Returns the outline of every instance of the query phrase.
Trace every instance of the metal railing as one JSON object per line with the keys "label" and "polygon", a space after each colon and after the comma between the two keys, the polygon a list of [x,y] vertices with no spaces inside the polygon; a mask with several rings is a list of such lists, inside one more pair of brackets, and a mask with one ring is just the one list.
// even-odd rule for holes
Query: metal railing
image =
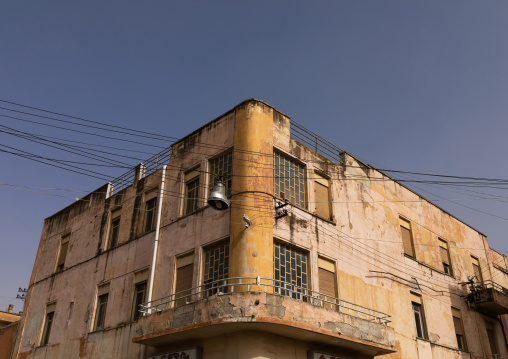
{"label": "metal railing", "polygon": [[[153,173],[166,164],[169,163],[170,155],[170,146],[164,150],[153,156],[143,162],[143,173],[141,177],[147,176]],[[136,167],[135,167],[118,177],[111,181],[111,192],[109,195],[115,194],[132,185],[134,182],[136,174]]]}
{"label": "metal railing", "polygon": [[492,280],[489,280],[481,282],[480,286],[484,288],[484,289],[491,288],[492,288],[503,293],[504,294],[508,295],[508,289],[495,282],[492,281]]}
{"label": "metal railing", "polygon": [[290,137],[307,146],[312,149],[319,154],[329,159],[338,164],[342,164],[341,161],[341,155],[344,151],[336,146],[332,143],[328,141],[299,124],[292,119],[290,122]]}
{"label": "metal railing", "polygon": [[387,314],[331,296],[289,283],[273,279],[263,278],[259,277],[238,277],[219,280],[201,285],[193,288],[166,296],[140,305],[140,312],[148,314],[174,308],[178,306],[195,302],[199,300],[230,293],[253,292],[263,292],[286,296],[306,302],[312,305],[329,309],[360,318],[386,325],[391,322],[391,316]]}

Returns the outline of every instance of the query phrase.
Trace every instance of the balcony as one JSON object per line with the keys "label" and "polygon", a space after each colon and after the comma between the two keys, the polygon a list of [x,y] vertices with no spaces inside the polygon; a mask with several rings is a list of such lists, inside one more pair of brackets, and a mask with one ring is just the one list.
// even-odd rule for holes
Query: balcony
{"label": "balcony", "polygon": [[133,342],[156,347],[179,342],[199,341],[199,339],[250,330],[288,337],[302,341],[329,345],[370,356],[382,355],[396,352],[394,330],[387,325],[390,321],[390,316],[384,313],[287,283],[265,278],[253,277],[251,278],[231,278],[206,284],[187,291],[173,294],[142,305],[143,316],[137,322]]}
{"label": "balcony", "polygon": [[470,293],[467,298],[468,302],[470,302],[471,306],[477,310],[486,314],[495,316],[504,314],[508,314],[508,289],[492,281],[485,281],[478,284],[470,284]]}

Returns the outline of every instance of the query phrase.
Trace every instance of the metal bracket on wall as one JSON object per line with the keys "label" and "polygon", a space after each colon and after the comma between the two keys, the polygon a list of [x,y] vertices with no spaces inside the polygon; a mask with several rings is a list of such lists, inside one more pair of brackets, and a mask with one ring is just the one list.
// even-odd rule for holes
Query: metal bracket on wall
{"label": "metal bracket on wall", "polygon": [[290,214],[291,213],[291,209],[289,208],[284,208],[289,205],[289,203],[287,199],[283,202],[279,201],[277,201],[277,204],[275,208],[276,214],[275,219],[278,219],[286,216]]}

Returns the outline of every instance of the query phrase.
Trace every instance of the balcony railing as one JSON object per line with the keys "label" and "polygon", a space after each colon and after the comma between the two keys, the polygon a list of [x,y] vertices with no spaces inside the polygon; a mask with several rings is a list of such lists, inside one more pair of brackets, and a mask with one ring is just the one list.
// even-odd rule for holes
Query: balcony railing
{"label": "balcony railing", "polygon": [[174,308],[178,306],[191,303],[214,296],[218,296],[230,293],[253,292],[262,292],[282,295],[306,302],[312,305],[329,309],[335,310],[342,313],[385,325],[391,322],[391,316],[387,314],[334,297],[292,284],[277,280],[267,278],[263,278],[259,277],[238,277],[219,280],[160,298],[140,305],[140,310],[144,315],[148,315],[152,313]]}
{"label": "balcony railing", "polygon": [[[171,148],[169,147],[146,160],[143,164],[143,172],[141,177],[147,176],[153,173],[165,165],[169,163]],[[132,185],[134,182],[136,175],[136,168],[133,168],[111,181],[111,192],[109,195],[115,194]]]}
{"label": "balcony railing", "polygon": [[336,146],[332,143],[328,141],[311,131],[299,124],[295,121],[291,119],[291,124],[290,137],[307,146],[312,149],[317,153],[329,159],[338,164],[341,164],[341,155],[344,151]]}

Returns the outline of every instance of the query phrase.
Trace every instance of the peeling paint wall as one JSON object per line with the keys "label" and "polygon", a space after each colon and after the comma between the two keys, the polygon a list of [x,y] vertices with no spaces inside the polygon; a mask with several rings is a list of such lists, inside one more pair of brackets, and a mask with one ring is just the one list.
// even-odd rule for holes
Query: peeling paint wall
{"label": "peeling paint wall", "polygon": [[[508,288],[508,263],[505,257],[489,248],[485,236],[385,175],[344,152],[344,165],[334,163],[290,137],[291,119],[266,104],[253,100],[244,103],[172,145],[162,204],[159,248],[156,260],[153,299],[174,293],[176,260],[179,255],[194,253],[193,287],[203,284],[203,251],[206,246],[221,241],[231,241],[231,272],[240,276],[254,275],[272,276],[273,239],[283,241],[308,253],[310,289],[319,292],[318,258],[323,257],[335,263],[338,298],[391,315],[393,320],[386,329],[332,315],[333,320],[320,319],[323,310],[288,298],[264,294],[263,310],[255,310],[245,303],[209,308],[204,303],[178,308],[173,312],[132,321],[135,275],[151,266],[155,232],[144,233],[146,195],[161,188],[161,170],[130,184],[110,198],[106,198],[106,185],[45,220],[15,350],[18,358],[135,358],[197,343],[183,341],[151,348],[132,342],[132,338],[145,335],[147,328],[163,330],[216,320],[225,316],[248,318],[262,314],[291,324],[329,333],[340,331],[352,341],[364,339],[364,346],[395,345],[397,352],[379,358],[462,358],[464,354],[458,351],[451,311],[452,306],[460,310],[468,347],[473,359],[490,355],[484,320],[492,322],[500,351],[506,352],[504,333],[498,321],[468,308],[464,299],[468,289],[460,284],[473,274],[471,256],[478,257],[484,280],[491,279]],[[306,358],[306,350],[317,349],[332,353],[337,347],[292,339],[285,336],[243,330],[233,334],[217,335],[212,330],[209,336],[200,339],[206,358]],[[305,165],[305,208],[291,206],[292,214],[274,220],[272,156],[273,148]],[[232,211],[216,211],[205,205],[210,187],[208,160],[233,148],[234,174],[244,180],[232,179],[235,192],[255,190],[259,196],[232,196]],[[330,178],[331,220],[325,220],[315,214],[315,172]],[[195,212],[183,215],[184,176],[191,169],[199,172],[199,206]],[[104,330],[93,331],[98,286],[109,282],[108,306]],[[421,295],[425,316],[427,339],[416,338],[410,292]],[[399,223],[400,215],[410,221],[415,248],[415,258],[405,257]],[[40,346],[46,308],[49,303],[56,303],[55,315],[48,346]],[[108,250],[112,211],[121,211],[118,245]],[[453,277],[444,273],[440,254],[438,237],[448,242]],[[71,235],[64,270],[56,272],[60,241],[64,235]],[[252,219],[251,228],[244,228],[243,213]],[[350,358],[373,358],[350,351]],[[256,132],[256,124],[264,127]]]}

